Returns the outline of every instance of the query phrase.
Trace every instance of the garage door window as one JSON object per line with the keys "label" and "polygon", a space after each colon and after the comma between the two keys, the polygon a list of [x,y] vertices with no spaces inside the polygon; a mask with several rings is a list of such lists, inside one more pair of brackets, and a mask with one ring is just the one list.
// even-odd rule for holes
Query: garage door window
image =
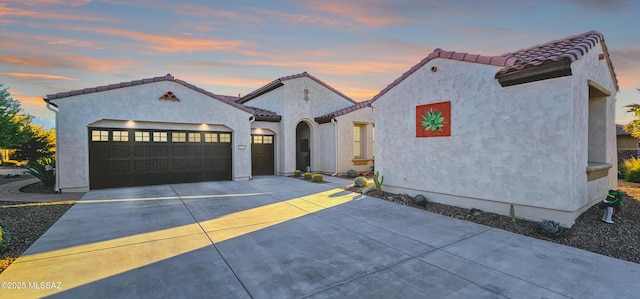
{"label": "garage door window", "polygon": [[217,133],[204,133],[204,140],[206,143],[217,142],[218,142],[218,137]]}
{"label": "garage door window", "polygon": [[220,136],[220,142],[231,142],[231,134],[223,133],[221,133]]}
{"label": "garage door window", "polygon": [[254,135],[253,138],[253,143],[256,144],[272,144],[273,142],[273,136]]}
{"label": "garage door window", "polygon": [[201,133],[189,133],[188,136],[188,142],[192,142],[197,143],[201,142]]}
{"label": "garage door window", "polygon": [[135,141],[138,142],[150,142],[150,132],[137,131],[133,134],[135,134]]}
{"label": "garage door window", "polygon": [[167,132],[153,132],[153,141],[156,142],[167,142]]}
{"label": "garage door window", "polygon": [[96,130],[92,130],[92,135],[91,140],[94,141],[109,141],[109,131]]}
{"label": "garage door window", "polygon": [[112,141],[119,142],[127,142],[129,139],[129,135],[128,131],[112,131]]}
{"label": "garage door window", "polygon": [[172,135],[172,142],[186,142],[186,133],[182,132],[173,132]]}

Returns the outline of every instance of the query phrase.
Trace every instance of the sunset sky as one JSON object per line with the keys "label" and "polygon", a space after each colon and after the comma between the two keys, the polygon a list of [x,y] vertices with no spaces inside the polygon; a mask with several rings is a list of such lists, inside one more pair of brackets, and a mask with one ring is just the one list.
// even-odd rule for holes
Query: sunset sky
{"label": "sunset sky", "polygon": [[624,105],[640,101],[640,13],[640,1],[622,0],[603,1],[595,0],[529,1],[486,0],[452,1],[418,0],[241,1],[82,0],[0,0],[0,81],[30,114],[38,117],[40,122],[52,124],[54,114],[46,109],[42,98],[48,94],[171,74],[178,78],[217,94],[244,95],[277,78],[306,71],[358,101],[369,99],[436,48],[452,51],[489,55],[498,55],[593,29],[603,33],[620,85],[616,106],[618,123],[628,122],[633,116],[625,112]]}

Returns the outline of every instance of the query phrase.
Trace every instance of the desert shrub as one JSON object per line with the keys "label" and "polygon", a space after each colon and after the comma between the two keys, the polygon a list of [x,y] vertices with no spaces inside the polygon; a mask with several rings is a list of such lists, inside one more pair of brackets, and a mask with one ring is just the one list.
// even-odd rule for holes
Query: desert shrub
{"label": "desert shrub", "polygon": [[4,253],[8,247],[10,241],[9,234],[7,230],[6,225],[2,222],[0,222],[0,254]]}
{"label": "desert shrub", "polygon": [[357,175],[357,174],[356,170],[350,169],[346,172],[347,177],[351,178],[355,178]]}
{"label": "desert shrub", "polygon": [[301,177],[302,175],[302,174],[301,170],[295,170],[294,173],[294,177]]}
{"label": "desert shrub", "polygon": [[419,206],[426,206],[426,205],[428,202],[427,198],[423,195],[421,194],[417,194],[414,198],[414,203]]}
{"label": "desert shrub", "polygon": [[304,175],[304,179],[307,180],[311,180],[312,178],[312,174],[310,172],[306,172]]}
{"label": "desert shrub", "polygon": [[631,158],[623,161],[621,169],[621,172],[624,173],[624,180],[630,182],[640,183],[640,159],[633,157]]}
{"label": "desert shrub", "polygon": [[354,186],[359,187],[363,187],[367,185],[367,181],[365,177],[361,176],[354,178]]}
{"label": "desert shrub", "polygon": [[628,182],[640,183],[640,170],[634,170],[627,172],[627,173],[624,180]]}
{"label": "desert shrub", "polygon": [[318,174],[313,175],[312,181],[315,182],[322,182],[323,180],[323,175],[318,173]]}

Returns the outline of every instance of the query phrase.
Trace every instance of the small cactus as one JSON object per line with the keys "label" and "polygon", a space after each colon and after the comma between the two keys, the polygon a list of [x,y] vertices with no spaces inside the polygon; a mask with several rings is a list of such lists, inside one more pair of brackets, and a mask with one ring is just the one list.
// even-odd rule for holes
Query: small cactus
{"label": "small cactus", "polygon": [[357,173],[356,170],[350,169],[346,172],[347,177],[352,178],[353,178],[357,177]]}
{"label": "small cactus", "polygon": [[323,175],[318,173],[318,174],[313,175],[312,180],[314,182],[322,182],[323,180]]}
{"label": "small cactus", "polygon": [[304,180],[311,180],[312,178],[312,174],[310,172],[306,172],[304,175]]}
{"label": "small cactus", "polygon": [[563,234],[563,229],[560,225],[560,224],[554,221],[550,220],[544,220],[538,223],[538,229],[539,233],[545,236],[551,237],[555,237],[560,236]]}
{"label": "small cactus", "polygon": [[382,192],[382,185],[384,182],[384,176],[381,177],[381,179],[379,179],[379,172],[376,172],[374,175],[374,182],[376,186],[376,190],[380,192]]}
{"label": "small cactus", "polygon": [[302,174],[301,170],[295,170],[294,173],[294,177],[301,177],[302,175]]}
{"label": "small cactus", "polygon": [[361,176],[354,178],[354,186],[359,187],[363,187],[367,185],[367,181],[365,177]]}
{"label": "small cactus", "polygon": [[426,206],[426,205],[428,201],[427,199],[424,195],[420,194],[419,194],[414,197],[414,203],[419,206]]}

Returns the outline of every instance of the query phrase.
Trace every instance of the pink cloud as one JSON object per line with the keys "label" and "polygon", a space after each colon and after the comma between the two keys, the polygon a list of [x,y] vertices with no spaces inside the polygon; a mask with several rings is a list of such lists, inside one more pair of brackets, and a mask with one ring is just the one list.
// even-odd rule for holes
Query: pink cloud
{"label": "pink cloud", "polygon": [[95,21],[102,21],[106,22],[108,21],[113,21],[94,17],[77,15],[67,14],[62,14],[54,12],[48,11],[44,12],[28,10],[12,8],[6,6],[6,4],[0,4],[0,17],[21,17],[42,19],[63,20]]}
{"label": "pink cloud", "polygon": [[310,1],[307,6],[311,9],[326,12],[328,12],[346,19],[354,20],[363,25],[370,27],[379,27],[394,24],[403,23],[408,21],[407,19],[396,14],[391,13],[385,9],[389,5],[381,5],[384,3],[370,3],[375,1],[364,1],[369,3],[361,3],[349,1],[339,2],[317,1]]}
{"label": "pink cloud", "polygon": [[189,36],[166,36],[140,32],[115,28],[101,27],[66,27],[66,29],[92,32],[102,34],[125,38],[136,41],[143,42],[145,46],[155,51],[168,53],[206,51],[229,51],[242,53],[248,55],[255,55],[256,52],[248,49],[254,43],[240,40],[226,40],[210,38],[204,39],[193,38]]}
{"label": "pink cloud", "polygon": [[111,71],[115,69],[134,67],[142,65],[142,62],[116,59],[103,59],[81,56],[51,55],[47,57],[35,58],[28,54],[23,54],[21,55],[0,55],[0,63],[25,67],[48,68],[56,67],[59,68],[98,71],[102,72]]}
{"label": "pink cloud", "polygon": [[29,73],[7,72],[0,72],[0,75],[12,76],[13,77],[20,78],[24,78],[31,79],[29,78],[38,79],[43,79],[64,80],[79,80],[72,78],[63,76],[47,74]]}
{"label": "pink cloud", "polygon": [[294,14],[278,11],[259,8],[252,8],[252,10],[261,14],[277,18],[279,20],[283,20],[289,23],[298,24],[306,24],[328,28],[338,28],[353,27],[354,24],[352,22],[341,20],[323,17],[319,17],[305,14]]}
{"label": "pink cloud", "polygon": [[17,4],[29,6],[49,6],[53,5],[76,6],[80,6],[92,2],[92,0],[5,0],[5,3],[12,4]]}
{"label": "pink cloud", "polygon": [[221,10],[213,8],[206,6],[191,4],[177,4],[174,6],[174,10],[177,14],[182,15],[192,16],[209,19],[214,18],[221,18],[233,21],[244,23],[249,23],[260,24],[264,25],[264,22],[260,18],[246,14],[242,14],[230,11]]}

